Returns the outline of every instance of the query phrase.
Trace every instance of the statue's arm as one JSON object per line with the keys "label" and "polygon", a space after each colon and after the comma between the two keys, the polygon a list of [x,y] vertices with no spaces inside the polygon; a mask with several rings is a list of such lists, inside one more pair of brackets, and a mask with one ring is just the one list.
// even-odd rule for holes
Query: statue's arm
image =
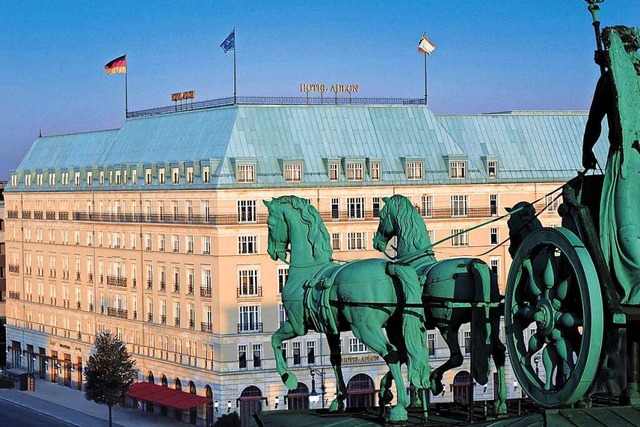
{"label": "statue's arm", "polygon": [[582,164],[585,169],[595,169],[596,165],[596,158],[593,152],[593,148],[601,134],[602,127],[601,123],[608,110],[608,103],[611,98],[607,95],[609,88],[610,80],[607,75],[602,75],[598,81],[590,109],[583,140],[583,155]]}

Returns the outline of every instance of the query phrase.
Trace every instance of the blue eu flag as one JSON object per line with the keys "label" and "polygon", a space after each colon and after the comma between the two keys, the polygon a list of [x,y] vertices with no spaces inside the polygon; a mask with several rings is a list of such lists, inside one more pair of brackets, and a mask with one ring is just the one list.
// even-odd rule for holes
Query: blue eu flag
{"label": "blue eu flag", "polygon": [[222,48],[225,53],[229,51],[230,50],[235,50],[235,27],[225,40],[221,43],[220,47]]}

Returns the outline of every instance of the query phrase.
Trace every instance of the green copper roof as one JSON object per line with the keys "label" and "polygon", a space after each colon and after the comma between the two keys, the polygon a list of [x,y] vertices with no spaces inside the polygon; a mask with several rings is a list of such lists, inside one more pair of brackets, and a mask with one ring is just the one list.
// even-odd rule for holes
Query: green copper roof
{"label": "green copper roof", "polygon": [[[19,184],[14,190],[43,191],[33,185],[24,188],[24,175],[41,171],[66,170],[138,168],[138,179],[142,179],[142,168],[208,164],[211,168],[211,182],[203,183],[197,178],[192,185],[180,182],[179,188],[223,188],[307,186],[314,183],[333,185],[362,185],[435,184],[487,181],[486,158],[498,161],[498,181],[563,181],[573,176],[580,167],[582,134],[586,120],[586,112],[511,112],[495,114],[435,116],[425,105],[353,106],[287,106],[241,105],[129,119],[117,130],[37,138],[17,169]],[[360,182],[346,182],[344,175],[339,182],[329,182],[327,161],[339,161],[343,168],[348,161],[381,162],[381,182],[371,182],[367,176]],[[240,163],[256,164],[256,182],[252,184],[237,183],[234,166]],[[288,162],[302,163],[303,177],[302,183],[284,183],[283,164]],[[467,175],[464,181],[450,179],[448,160],[468,160]],[[406,180],[406,164],[409,160],[424,162],[424,180]],[[607,143],[596,145],[598,156],[604,166]],[[79,190],[71,185],[63,190]],[[115,185],[103,188],[113,190]],[[200,166],[195,171],[199,177]]]}

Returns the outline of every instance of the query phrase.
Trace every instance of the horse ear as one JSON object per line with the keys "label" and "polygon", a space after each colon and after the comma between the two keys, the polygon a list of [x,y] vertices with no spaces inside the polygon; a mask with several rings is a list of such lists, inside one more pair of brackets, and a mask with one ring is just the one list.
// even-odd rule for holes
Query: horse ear
{"label": "horse ear", "polygon": [[263,200],[263,204],[268,208],[270,208],[270,206],[272,202],[271,202],[267,200]]}
{"label": "horse ear", "polygon": [[382,199],[385,204],[389,204],[390,202],[390,198],[388,197],[383,197]]}
{"label": "horse ear", "polygon": [[505,208],[506,212],[510,213],[513,209],[514,208],[506,207]]}

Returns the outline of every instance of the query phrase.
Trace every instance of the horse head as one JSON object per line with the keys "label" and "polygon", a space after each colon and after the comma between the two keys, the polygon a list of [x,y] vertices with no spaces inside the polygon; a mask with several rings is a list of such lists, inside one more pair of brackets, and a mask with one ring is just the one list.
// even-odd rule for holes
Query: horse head
{"label": "horse head", "polygon": [[279,259],[286,261],[286,251],[289,245],[289,235],[288,226],[284,216],[284,211],[280,202],[279,198],[275,198],[271,201],[263,200],[263,202],[268,209],[269,214],[267,219],[268,233],[268,244],[267,251],[271,259],[275,261]]}
{"label": "horse head", "polygon": [[512,258],[514,257],[522,243],[530,233],[537,229],[542,228],[542,225],[536,216],[536,211],[532,204],[528,202],[520,201],[510,208],[504,208],[507,212],[512,213],[507,222],[509,230],[509,235],[510,241],[509,252]]}
{"label": "horse head", "polygon": [[294,256],[294,249],[297,260],[302,261],[301,265],[315,264],[319,262],[328,262],[333,254],[329,234],[317,210],[307,200],[294,196],[282,196],[269,201],[263,201],[269,212],[267,223],[269,231],[268,240],[268,252],[273,261],[278,259],[287,262],[286,257],[288,250]]}
{"label": "horse head", "polygon": [[389,240],[395,236],[398,238],[398,256],[402,256],[412,252],[425,251],[431,248],[431,244],[428,235],[424,221],[409,199],[401,195],[394,195],[389,198],[383,198],[385,205],[380,213],[380,220],[378,228],[373,240],[374,247],[379,251],[384,252]]}

